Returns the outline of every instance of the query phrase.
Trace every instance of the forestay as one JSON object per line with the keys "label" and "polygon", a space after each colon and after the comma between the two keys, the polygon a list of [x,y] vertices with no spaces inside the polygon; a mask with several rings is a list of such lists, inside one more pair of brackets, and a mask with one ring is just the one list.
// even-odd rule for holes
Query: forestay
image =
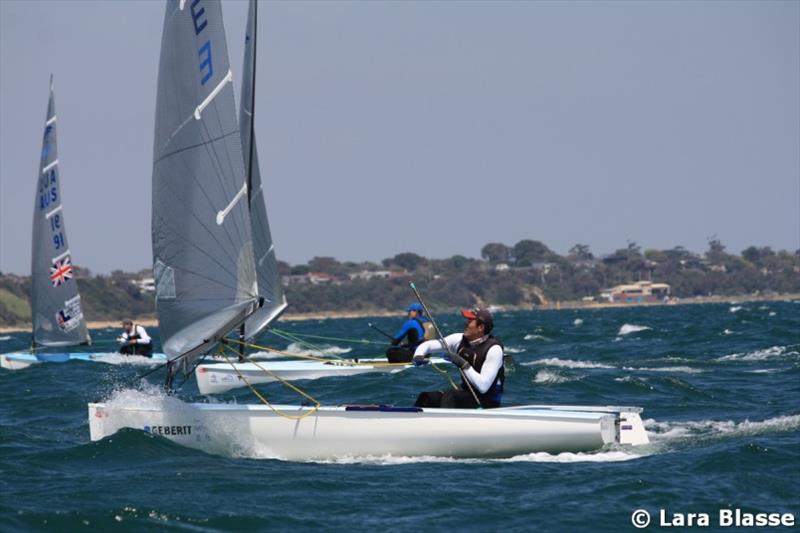
{"label": "forestay", "polygon": [[37,183],[34,209],[32,243],[32,290],[33,346],[66,346],[87,343],[91,341],[83,314],[67,237],[60,187],[60,175],[56,135],[57,119],[54,98],[53,80],[51,75],[49,97]]}
{"label": "forestay", "polygon": [[252,339],[259,333],[287,307],[277,267],[277,261],[268,221],[254,132],[254,106],[256,59],[257,21],[257,1],[250,0],[246,33],[241,98],[239,119],[246,174],[248,178],[248,197],[250,210],[259,294],[264,300],[264,305],[245,322],[245,338]]}
{"label": "forestay", "polygon": [[220,2],[211,0],[171,0],[167,2],[160,57],[156,110],[152,198],[152,237],[157,307],[163,349],[171,360],[181,358],[185,370],[194,358],[214,345],[221,337],[244,321],[257,307],[258,295],[245,174]]}

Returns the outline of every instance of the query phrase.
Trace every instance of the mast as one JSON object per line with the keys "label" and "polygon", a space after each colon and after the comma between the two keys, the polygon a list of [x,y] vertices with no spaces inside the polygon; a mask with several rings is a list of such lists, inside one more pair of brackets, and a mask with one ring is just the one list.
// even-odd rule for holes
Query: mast
{"label": "mast", "polygon": [[240,331],[240,340],[252,339],[267,328],[271,322],[280,316],[287,306],[280,277],[266,209],[265,197],[260,171],[254,125],[257,43],[258,33],[257,0],[249,0],[243,69],[243,79],[239,120],[241,128],[242,145],[247,156],[246,165],[248,183],[249,204],[258,281],[259,295],[263,300],[261,306],[245,323],[245,328]]}

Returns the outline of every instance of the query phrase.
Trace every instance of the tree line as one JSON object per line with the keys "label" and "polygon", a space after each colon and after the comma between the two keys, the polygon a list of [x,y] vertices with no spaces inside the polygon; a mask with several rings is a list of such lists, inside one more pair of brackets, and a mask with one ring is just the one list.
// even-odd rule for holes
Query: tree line
{"label": "tree line", "polygon": [[[525,239],[511,245],[496,242],[484,244],[477,259],[458,255],[443,259],[427,258],[412,252],[399,253],[378,263],[341,261],[331,257],[316,257],[304,264],[294,265],[279,261],[279,272],[287,279],[301,278],[314,271],[332,275],[332,281],[324,283],[289,283],[285,289],[291,312],[348,311],[383,311],[401,308],[413,299],[407,284],[413,278],[431,304],[439,308],[452,308],[476,305],[518,306],[539,304],[548,301],[565,301],[597,296],[601,290],[620,284],[644,280],[669,283],[673,296],[681,298],[712,295],[738,295],[758,293],[800,293],[800,251],[774,250],[766,246],[750,246],[739,254],[731,253],[719,239],[711,238],[705,253],[697,254],[678,246],[665,250],[645,249],[633,241],[607,255],[597,258],[587,244],[576,244],[562,257],[540,241]],[[131,281],[152,276],[148,269],[134,274],[116,271],[109,275],[93,275],[86,269],[76,268],[76,276],[86,316],[91,320],[154,316],[154,294],[140,291]],[[0,324],[11,325],[30,322],[30,278],[0,274]],[[353,275],[364,272],[389,271],[391,276],[366,279]]]}

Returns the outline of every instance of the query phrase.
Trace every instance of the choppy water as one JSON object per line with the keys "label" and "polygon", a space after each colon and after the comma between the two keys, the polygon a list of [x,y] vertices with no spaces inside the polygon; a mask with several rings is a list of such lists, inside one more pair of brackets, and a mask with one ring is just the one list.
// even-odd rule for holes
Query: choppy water
{"label": "choppy water", "polygon": [[[138,530],[148,527],[188,531],[289,529],[293,528],[427,530],[478,530],[615,531],[629,528],[633,509],[716,513],[719,508],[738,507],[751,512],[800,512],[800,302],[771,302],[593,310],[498,313],[495,327],[515,361],[509,373],[505,403],[617,404],[642,406],[652,444],[644,449],[613,448],[590,454],[534,454],[507,460],[466,460],[389,457],[333,457],[324,462],[296,463],[261,456],[258,450],[244,451],[244,457],[219,457],[187,449],[137,431],[126,431],[100,443],[89,443],[86,402],[129,392],[142,366],[88,363],[44,364],[20,371],[0,370],[0,530],[56,529],[61,530],[99,529]],[[327,404],[357,402],[410,404],[418,391],[443,386],[442,377],[425,367],[396,374],[326,379],[302,384],[306,390]],[[281,327],[295,332],[381,341],[363,319],[287,322]],[[352,356],[374,356],[381,346],[317,340],[324,351]],[[26,348],[27,334],[12,334],[0,342],[0,353]],[[260,387],[272,400],[296,403],[296,397],[274,384]],[[261,342],[290,351],[302,349],[267,334]],[[208,401],[198,396],[194,382],[185,384],[180,398]],[[217,401],[252,401],[245,390],[222,396]],[[114,339],[116,330],[94,330],[93,337],[101,343]],[[400,320],[371,319],[378,326],[392,331]],[[459,328],[462,320],[449,315],[446,329]],[[155,386],[162,376],[147,378]]]}

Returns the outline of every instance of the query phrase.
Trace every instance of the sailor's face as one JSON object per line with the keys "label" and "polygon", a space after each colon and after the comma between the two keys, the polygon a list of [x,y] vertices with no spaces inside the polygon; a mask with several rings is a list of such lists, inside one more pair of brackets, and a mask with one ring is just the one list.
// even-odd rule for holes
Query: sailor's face
{"label": "sailor's face", "polygon": [[130,333],[132,329],[132,324],[123,323],[122,325],[123,329],[126,333]]}
{"label": "sailor's face", "polygon": [[483,334],[484,326],[475,319],[465,319],[465,325],[463,334],[466,339],[470,341],[480,338]]}
{"label": "sailor's face", "polygon": [[409,311],[408,312],[408,317],[409,319],[413,319],[417,317],[418,315],[417,311],[415,310],[411,310]]}

